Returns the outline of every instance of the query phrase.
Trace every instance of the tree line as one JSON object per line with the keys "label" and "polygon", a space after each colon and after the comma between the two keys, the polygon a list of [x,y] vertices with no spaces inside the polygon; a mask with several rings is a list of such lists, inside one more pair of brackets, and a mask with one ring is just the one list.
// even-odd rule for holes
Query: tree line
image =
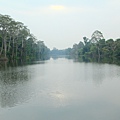
{"label": "tree line", "polygon": [[107,63],[107,60],[111,60],[113,63],[115,59],[120,59],[120,38],[115,40],[111,39],[105,40],[104,36],[103,35],[100,31],[96,30],[92,35],[91,38],[83,37],[83,41],[85,42],[80,41],[78,44],[74,44],[72,48],[70,48],[66,49],[66,53],[74,57],[75,58],[79,59],[82,58],[85,60],[91,61],[95,60],[96,61],[100,61],[104,59]]}
{"label": "tree line", "polygon": [[8,15],[4,15],[0,14],[0,60],[20,60],[18,59],[26,60],[35,60],[46,59],[44,58],[48,57],[49,51],[50,51],[44,43],[43,41],[39,40],[37,40],[35,36],[32,34],[31,34],[29,29],[21,22],[16,21]]}

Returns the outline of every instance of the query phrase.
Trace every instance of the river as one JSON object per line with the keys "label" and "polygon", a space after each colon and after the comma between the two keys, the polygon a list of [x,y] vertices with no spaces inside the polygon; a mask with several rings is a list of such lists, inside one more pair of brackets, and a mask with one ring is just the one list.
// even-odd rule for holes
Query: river
{"label": "river", "polygon": [[0,120],[120,120],[120,66],[116,65],[109,64],[95,63],[75,62],[74,60],[63,58],[56,59],[52,59],[45,61],[39,61],[35,64],[15,67],[9,67],[5,69],[0,69]]}

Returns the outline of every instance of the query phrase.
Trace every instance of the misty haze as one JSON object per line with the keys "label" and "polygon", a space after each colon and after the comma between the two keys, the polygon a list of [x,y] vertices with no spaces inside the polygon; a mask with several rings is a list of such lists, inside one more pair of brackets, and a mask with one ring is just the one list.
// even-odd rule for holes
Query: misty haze
{"label": "misty haze", "polygon": [[28,0],[14,1],[0,0],[0,77],[0,120],[120,120],[120,97],[119,93],[120,89],[120,36],[119,32],[120,20],[120,0],[105,0],[97,1],[93,0],[89,1],[73,0],[75,1],[61,0],[60,1],[54,0],[36,0],[32,1]]}

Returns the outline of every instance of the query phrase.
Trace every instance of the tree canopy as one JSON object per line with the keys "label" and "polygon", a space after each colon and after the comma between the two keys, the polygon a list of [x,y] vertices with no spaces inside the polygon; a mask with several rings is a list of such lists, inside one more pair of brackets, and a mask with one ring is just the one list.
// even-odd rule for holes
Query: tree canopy
{"label": "tree canopy", "polygon": [[77,58],[82,58],[86,59],[90,61],[94,60],[98,61],[103,60],[103,59],[107,61],[112,60],[113,64],[115,59],[120,59],[120,39],[112,40],[114,39],[105,40],[103,36],[102,32],[101,32],[97,30],[92,34],[91,38],[83,37],[84,43],[80,41],[80,43],[78,44],[74,44],[72,49],[71,50],[70,54],[74,57]]}
{"label": "tree canopy", "polygon": [[8,15],[4,15],[0,14],[0,59],[4,59],[15,60],[20,59],[27,60],[31,59],[32,60],[43,59],[48,56],[49,50],[45,45],[43,41],[39,40],[37,40],[35,36],[32,34],[31,34],[29,29],[21,22],[16,21]]}

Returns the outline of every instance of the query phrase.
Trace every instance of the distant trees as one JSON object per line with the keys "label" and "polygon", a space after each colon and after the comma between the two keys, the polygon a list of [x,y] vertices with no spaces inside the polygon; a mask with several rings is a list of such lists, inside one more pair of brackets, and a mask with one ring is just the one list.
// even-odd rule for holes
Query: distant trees
{"label": "distant trees", "polygon": [[82,54],[82,51],[84,46],[83,42],[80,41],[79,44],[74,44],[72,49],[71,52],[72,55],[77,58],[78,56]]}
{"label": "distant trees", "polygon": [[50,52],[51,57],[52,56],[56,56],[65,55],[66,54],[65,50],[58,50],[57,48],[53,48]]}
{"label": "distant trees", "polygon": [[83,37],[84,42],[85,43],[81,42],[78,44],[74,44],[72,49],[71,52],[72,56],[76,56],[76,58],[84,57],[85,58],[95,59],[99,61],[101,59],[110,58],[108,59],[120,58],[120,39],[118,39],[114,41],[113,39],[105,40],[102,33],[100,31],[96,30],[92,35],[90,39],[86,37]]}
{"label": "distant trees", "polygon": [[9,16],[8,15],[4,15],[0,14],[0,59],[6,59],[13,60],[22,59],[26,60],[30,59],[33,60],[40,59],[44,59],[44,57],[48,55],[49,50],[45,45],[43,41],[39,41],[35,38],[33,34],[31,34],[29,29],[21,22],[18,22],[13,19]]}

